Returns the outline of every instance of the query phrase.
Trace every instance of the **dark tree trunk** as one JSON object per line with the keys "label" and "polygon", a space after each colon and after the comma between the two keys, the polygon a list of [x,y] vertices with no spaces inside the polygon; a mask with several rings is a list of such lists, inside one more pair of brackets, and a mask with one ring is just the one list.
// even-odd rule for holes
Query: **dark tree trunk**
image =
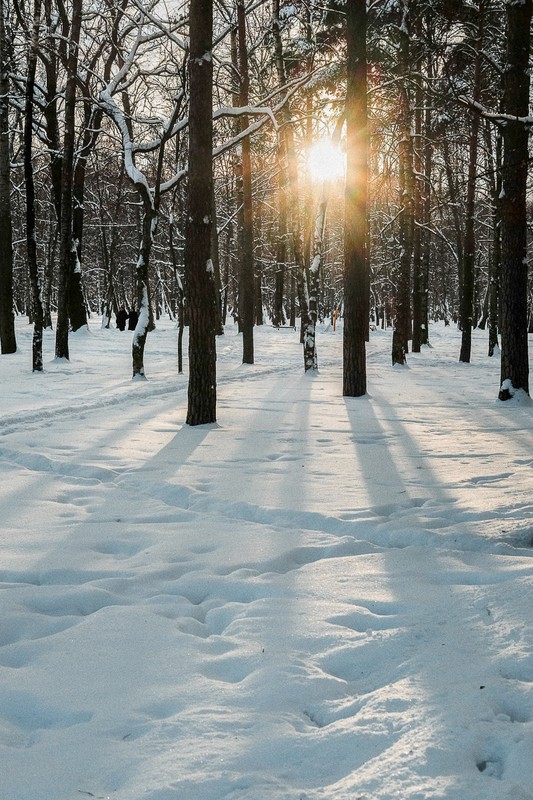
{"label": "dark tree trunk", "polygon": [[368,310],[369,306],[367,242],[368,143],[367,122],[367,72],[366,35],[367,21],[365,0],[354,0],[346,5],[347,23],[347,60],[346,133],[347,159],[345,205],[345,238],[343,365],[343,395],[357,397],[366,394],[366,342],[368,331]]}
{"label": "dark tree trunk", "polygon": [[154,327],[150,294],[149,273],[149,266],[153,240],[156,230],[158,216],[149,191],[143,186],[143,199],[144,209],[141,244],[139,256],[136,267],[136,285],[138,317],[132,340],[132,366],[133,370],[132,379],[145,379],[144,354],[147,335]]}
{"label": "dark tree trunk", "polygon": [[[529,393],[528,373],[527,264],[527,222],[526,189],[528,169],[528,127],[519,120],[508,119],[503,127],[503,148],[501,218],[501,240],[502,274],[501,297],[502,338],[500,400],[508,400],[518,389]],[[530,30],[532,12],[532,0],[524,0],[520,3],[507,3],[507,45],[506,68],[503,75],[503,102],[504,112],[511,117],[527,117],[530,81],[529,72]]]}
{"label": "dark tree trunk", "polygon": [[214,272],[214,279],[216,291],[217,303],[216,336],[224,335],[224,326],[222,312],[222,283],[220,269],[219,236],[217,228],[217,206],[213,182],[212,213],[211,240],[211,250]]}
{"label": "dark tree trunk", "polygon": [[[239,242],[240,246],[239,295],[239,318],[243,339],[243,350],[242,363],[254,364],[254,340],[253,336],[254,320],[254,279],[253,234],[252,185],[251,164],[251,148],[250,137],[246,136],[241,143],[242,214],[240,220]],[[244,0],[237,0],[239,87],[239,102],[241,107],[247,107],[249,100],[249,80],[248,57],[246,39],[246,24]],[[240,117],[240,131],[246,130],[249,124],[247,113]]]}
{"label": "dark tree trunk", "polygon": [[261,327],[264,323],[263,314],[263,272],[261,267],[256,263],[256,275],[254,281],[254,291],[255,295],[254,300],[254,324]]}
{"label": "dark tree trunk", "polygon": [[82,11],[82,0],[73,0],[72,11],[72,21],[68,43],[67,80],[65,92],[64,141],[61,188],[60,263],[58,282],[58,311],[55,352],[57,358],[69,358],[69,344],[68,340],[69,326],[68,304],[70,276],[77,268],[77,249],[73,239],[72,232],[73,181],[74,165],[75,133],[75,108],[78,58],[78,47],[80,35]]}
{"label": "dark tree trunk", "polygon": [[410,0],[402,0],[400,14],[398,68],[400,96],[399,184],[401,209],[399,231],[400,251],[396,293],[396,310],[392,344],[392,364],[405,365],[410,331],[410,293],[414,222],[413,193],[414,176],[413,169],[413,152],[411,130],[411,107],[409,87],[410,53]]}
{"label": "dark tree trunk", "polygon": [[178,267],[178,262],[174,240],[174,223],[171,219],[169,226],[169,247],[176,286],[177,308],[178,334],[178,350],[177,354],[178,366],[178,374],[183,374],[183,344],[184,322],[184,295],[183,286]]}
{"label": "dark tree trunk", "polygon": [[[84,101],[85,122],[82,146],[77,156],[73,179],[73,235],[74,245],[77,249],[76,271],[70,274],[68,303],[70,323],[73,332],[87,324],[87,312],[83,295],[82,274],[81,270],[83,234],[85,182],[87,163],[90,153],[94,149],[99,134],[103,111],[98,108],[93,108],[89,101]],[[87,86],[84,94],[88,97],[90,93]]]}
{"label": "dark tree trunk", "polygon": [[295,328],[296,326],[296,282],[293,270],[290,274],[290,283],[289,314],[289,323],[290,327]]}
{"label": "dark tree trunk", "polygon": [[287,207],[286,184],[286,151],[283,132],[283,128],[279,134],[278,157],[278,175],[277,198],[278,198],[276,252],[276,264],[274,294],[272,309],[272,324],[277,327],[285,323],[285,315],[283,306],[287,251]]}
{"label": "dark tree trunk", "polygon": [[487,171],[490,177],[490,187],[492,206],[492,250],[489,258],[488,281],[488,308],[487,312],[488,328],[488,356],[492,358],[498,345],[498,321],[501,267],[501,234],[500,211],[501,175],[501,146],[502,142],[500,129],[495,130],[495,148],[492,139],[491,123],[487,121],[484,127],[485,147],[487,158]]}
{"label": "dark tree trunk", "polygon": [[0,0],[0,344],[2,354],[10,354],[17,351],[14,321],[13,296],[13,261],[12,238],[11,195],[8,105],[9,82],[7,64],[7,53],[4,17],[3,0]]}
{"label": "dark tree trunk", "polygon": [[43,318],[44,329],[53,330],[51,305],[52,303],[52,295],[54,272],[54,265],[56,261],[56,253],[58,248],[59,236],[59,228],[55,215],[55,211],[51,209],[50,214],[48,239],[41,292],[44,320]]}
{"label": "dark tree trunk", "polygon": [[189,66],[190,86],[188,187],[188,206],[185,249],[186,255],[186,290],[189,303],[189,372],[187,424],[192,425],[216,422],[216,347],[215,343],[216,295],[211,257],[212,171],[212,21],[213,11],[212,0],[191,0],[189,17],[190,23],[190,61]]}
{"label": "dark tree trunk", "polygon": [[460,208],[461,204],[460,200],[457,175],[459,171],[457,165],[457,161],[452,158],[448,139],[445,135],[442,141],[443,153],[443,158],[445,165],[448,187],[449,199],[455,232],[458,279],[459,286],[462,286],[462,272],[464,260],[463,251],[464,238]]}
{"label": "dark tree trunk", "polygon": [[107,328],[113,311],[117,312],[122,304],[117,295],[117,261],[116,257],[118,234],[118,226],[112,226],[108,235],[106,222],[113,218],[118,219],[119,215],[124,175],[124,171],[122,168],[116,183],[116,197],[113,209],[109,210],[106,204],[99,174],[97,178],[96,188],[98,199],[102,261],[105,272],[106,290],[106,296],[103,314],[107,317]]}
{"label": "dark tree trunk", "polygon": [[[466,363],[470,363],[471,349],[472,329],[474,322],[474,295],[476,243],[475,230],[475,219],[478,143],[480,119],[478,113],[474,112],[471,117],[471,126],[469,140],[469,155],[467,189],[465,215],[465,227],[461,295],[461,310],[460,314],[462,335],[459,361]],[[481,94],[481,66],[484,37],[484,4],[481,0],[479,4],[478,26],[475,47],[475,55],[473,96],[474,102],[479,102]]]}
{"label": "dark tree trunk", "polygon": [[24,170],[26,189],[26,235],[28,268],[31,292],[33,325],[34,325],[32,344],[32,371],[43,371],[43,338],[44,316],[39,282],[35,222],[36,218],[35,209],[35,193],[32,156],[33,115],[33,101],[41,10],[41,0],[34,1],[32,34],[28,62],[28,70],[26,84],[24,133]]}
{"label": "dark tree trunk", "polygon": [[[422,219],[423,225],[421,249],[421,282],[420,291],[421,299],[420,344],[426,346],[429,342],[429,280],[431,253],[431,236],[429,228],[431,223],[431,193],[433,158],[433,146],[432,113],[431,104],[427,101],[424,116],[424,175],[423,186]],[[433,52],[432,48],[433,32],[433,16],[430,8],[426,12],[427,28],[427,70],[428,84],[432,85],[434,72],[433,67]]]}
{"label": "dark tree trunk", "polygon": [[[424,96],[421,80],[418,80],[416,85],[415,106],[415,132],[414,167],[417,177],[414,183],[414,214],[415,222],[413,244],[413,274],[412,297],[412,352],[420,352],[422,340],[423,324],[422,318],[424,286],[422,252],[423,218],[423,187],[422,178],[424,165],[423,160],[423,153],[421,149]],[[417,71],[422,71],[420,62]]]}
{"label": "dark tree trunk", "polygon": [[56,15],[52,8],[52,0],[44,0],[45,19],[48,31],[46,46],[47,57],[42,61],[46,72],[46,101],[44,105],[44,115],[46,123],[46,131],[50,160],[50,169],[52,198],[58,225],[60,224],[61,215],[62,160],[63,162],[58,114],[58,101],[60,94],[58,90],[57,81],[59,72],[58,61],[57,42],[58,38],[63,39],[57,31],[58,23]]}

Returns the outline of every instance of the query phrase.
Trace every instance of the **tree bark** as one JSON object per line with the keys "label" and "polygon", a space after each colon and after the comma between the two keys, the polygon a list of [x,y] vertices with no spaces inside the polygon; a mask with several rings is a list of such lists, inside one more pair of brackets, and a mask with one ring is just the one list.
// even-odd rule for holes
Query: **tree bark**
{"label": "tree bark", "polygon": [[63,155],[62,157],[58,110],[58,100],[60,96],[57,84],[59,73],[57,43],[58,39],[63,42],[63,37],[57,29],[59,25],[58,17],[52,7],[52,0],[44,0],[44,15],[47,27],[46,48],[47,57],[42,59],[46,75],[46,100],[44,104],[44,116],[46,123],[46,134],[50,158],[51,196],[56,215],[58,226],[61,219],[61,188]]}
{"label": "tree bark", "polygon": [[33,99],[35,80],[38,42],[41,13],[41,0],[34,0],[32,34],[28,62],[26,86],[24,132],[24,169],[26,189],[26,235],[28,266],[31,292],[33,324],[32,353],[32,371],[43,371],[43,338],[44,316],[39,282],[35,225],[36,216],[35,211],[35,194],[32,155],[33,119]]}
{"label": "tree bark", "polygon": [[399,232],[400,248],[399,265],[396,292],[396,304],[395,323],[392,342],[392,364],[405,365],[410,329],[410,291],[413,245],[414,218],[413,197],[414,174],[413,169],[413,154],[411,130],[411,106],[408,82],[410,66],[410,0],[401,0],[401,22],[399,28],[399,43],[398,70],[400,97],[399,185],[401,210]]}
{"label": "tree bark", "polygon": [[8,101],[9,86],[6,39],[3,0],[0,0],[0,344],[2,354],[10,354],[17,351],[14,321],[13,298],[13,261],[10,168]]}
{"label": "tree bark", "polygon": [[285,316],[283,304],[287,253],[287,207],[286,184],[286,158],[284,138],[281,130],[278,141],[278,179],[277,192],[278,204],[277,219],[276,258],[274,296],[272,308],[272,324],[277,327],[285,324]]}
{"label": "tree bark", "polygon": [[[475,225],[478,143],[480,119],[478,113],[474,111],[471,115],[471,126],[469,140],[469,154],[467,190],[465,213],[465,235],[464,239],[461,300],[461,311],[460,315],[462,336],[459,360],[469,364],[471,356],[471,349],[472,329],[474,321],[474,291],[476,246]],[[482,0],[479,4],[478,24],[475,48],[473,98],[474,102],[479,102],[481,95],[481,63],[483,55],[484,33],[484,4]]]}
{"label": "tree bark", "polygon": [[135,271],[138,317],[132,340],[132,379],[139,380],[145,379],[144,355],[146,340],[148,332],[154,329],[152,305],[150,295],[149,268],[153,239],[156,231],[158,216],[152,197],[148,189],[142,185],[142,196],[144,209],[142,225],[141,247]]}
{"label": "tree bark", "polygon": [[[415,225],[413,233],[413,271],[412,294],[412,352],[416,353],[420,352],[423,332],[423,321],[422,317],[423,309],[424,284],[423,275],[423,256],[422,238],[424,230],[423,225],[423,185],[422,180],[424,165],[423,161],[422,140],[424,94],[420,78],[416,84],[415,97],[415,132],[414,167],[417,177],[414,183],[414,213]],[[421,58],[416,70],[421,73]],[[422,30],[419,22],[418,31]]]}
{"label": "tree bark", "polygon": [[77,248],[72,235],[72,218],[75,130],[75,110],[78,56],[82,11],[82,0],[73,0],[72,11],[72,21],[68,43],[67,80],[65,92],[64,143],[61,185],[60,266],[58,280],[58,311],[55,352],[56,357],[69,359],[69,344],[68,340],[69,324],[68,303],[70,276],[77,268]]}
{"label": "tree bark", "polygon": [[496,130],[495,154],[492,158],[492,144],[490,135],[489,122],[486,127],[488,138],[487,152],[490,158],[489,169],[495,176],[491,190],[492,200],[492,256],[489,263],[489,300],[488,323],[488,354],[491,358],[498,347],[499,317],[501,274],[501,216],[500,212],[502,137],[500,131]]}
{"label": "tree bark", "polygon": [[217,227],[217,203],[214,188],[214,181],[213,183],[212,210],[211,243],[211,251],[214,270],[214,279],[216,291],[217,303],[216,336],[220,336],[224,335],[224,327],[222,311],[222,282],[220,268],[219,234]]}
{"label": "tree bark", "polygon": [[[422,211],[422,222],[423,226],[421,246],[421,284],[420,288],[421,302],[420,337],[420,345],[427,345],[429,341],[429,279],[431,255],[431,235],[429,229],[431,222],[431,195],[433,156],[434,149],[432,123],[432,112],[431,103],[427,102],[424,114],[424,136],[425,140],[423,157],[424,169]],[[427,73],[428,85],[432,85],[434,72],[432,43],[433,39],[433,15],[430,8],[426,11],[427,29]]]}
{"label": "tree bark", "polygon": [[[102,108],[95,108],[88,99],[84,99],[84,115],[85,119],[82,145],[77,156],[73,177],[73,237],[77,250],[76,271],[70,274],[68,303],[70,323],[73,332],[87,324],[87,312],[83,296],[82,275],[81,269],[83,234],[85,181],[88,157],[95,146],[99,135],[103,112]],[[84,95],[89,98],[89,87],[85,86]]]}
{"label": "tree bark", "polygon": [[346,105],[346,136],[347,158],[345,204],[345,232],[343,370],[343,395],[357,397],[366,394],[366,342],[368,331],[368,311],[369,305],[368,282],[367,229],[368,160],[367,82],[367,69],[366,40],[367,18],[365,0],[354,0],[346,4],[347,26],[347,82]]}
{"label": "tree bark", "polygon": [[[254,364],[254,340],[253,336],[254,320],[254,278],[253,233],[252,184],[251,167],[251,151],[250,136],[242,139],[241,149],[242,212],[240,218],[239,240],[240,248],[239,293],[239,318],[243,341],[243,350],[242,363]],[[246,24],[244,0],[237,0],[238,50],[239,78],[239,100],[241,108],[247,107],[249,100],[249,80],[248,57],[246,39]],[[246,130],[249,124],[247,113],[240,116],[240,131]]]}
{"label": "tree bark", "polygon": [[212,39],[213,11],[212,0],[191,0],[189,17],[190,25],[190,59],[189,66],[190,88],[188,185],[188,207],[185,248],[186,256],[186,288],[189,305],[189,371],[187,424],[192,425],[216,422],[216,348],[215,341],[216,295],[211,257],[212,171]]}
{"label": "tree bark", "polygon": [[527,294],[527,222],[526,189],[528,169],[528,128],[518,117],[528,117],[528,106],[530,82],[529,71],[530,29],[532,14],[532,0],[524,0],[519,4],[510,0],[507,3],[507,47],[506,68],[503,74],[503,109],[506,114],[517,119],[508,119],[503,127],[503,162],[502,166],[501,235],[502,276],[501,295],[501,338],[502,344],[499,400],[507,400],[519,390],[529,393]]}

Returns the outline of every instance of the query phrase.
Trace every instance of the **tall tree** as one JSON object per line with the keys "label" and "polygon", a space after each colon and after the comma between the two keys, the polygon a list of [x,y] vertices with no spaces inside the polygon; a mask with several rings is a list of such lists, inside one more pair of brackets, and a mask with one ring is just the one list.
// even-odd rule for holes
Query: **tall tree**
{"label": "tall tree", "polygon": [[95,70],[95,58],[84,73],[85,80],[81,82],[81,91],[83,95],[84,124],[82,142],[77,154],[73,176],[73,205],[72,234],[77,253],[74,270],[69,277],[69,286],[68,305],[71,328],[74,332],[87,324],[87,312],[84,300],[82,281],[82,246],[85,208],[84,197],[86,178],[87,164],[90,154],[95,147],[101,128],[103,109],[95,103],[91,102],[88,75],[92,75]]}
{"label": "tall tree", "polygon": [[43,339],[44,315],[39,280],[37,253],[36,230],[35,190],[32,158],[33,122],[34,96],[37,54],[41,16],[41,0],[34,0],[33,21],[29,52],[26,85],[24,132],[24,169],[26,189],[26,236],[28,267],[30,282],[33,321],[34,327],[32,345],[32,371],[43,371],[43,355],[42,351]]}
{"label": "tall tree", "polygon": [[487,120],[484,127],[487,161],[487,170],[489,174],[489,181],[491,202],[492,232],[492,247],[489,260],[488,283],[488,356],[492,358],[498,345],[498,336],[499,326],[498,322],[501,267],[501,235],[500,212],[501,177],[501,151],[502,139],[500,130],[496,129],[495,143],[493,147],[492,126]]}
{"label": "tall tree", "polygon": [[286,182],[285,151],[283,129],[278,136],[278,146],[277,150],[278,162],[281,165],[277,172],[278,179],[277,184],[277,224],[275,266],[275,278],[272,308],[272,324],[277,327],[285,324],[285,315],[283,303],[287,254],[287,205]]}
{"label": "tall tree", "polygon": [[[252,180],[250,136],[245,136],[241,143],[241,159],[240,180],[241,210],[239,217],[239,239],[240,259],[239,282],[239,318],[243,339],[243,363],[254,364],[254,341],[253,337],[254,319],[254,278]],[[239,104],[244,110],[249,104],[249,87],[250,83],[246,37],[246,21],[244,0],[237,0],[238,63],[239,71]],[[243,132],[249,127],[248,115],[244,112],[240,117],[240,127]]]}
{"label": "tall tree", "polygon": [[17,349],[14,322],[13,297],[13,265],[11,199],[9,131],[8,104],[9,87],[8,68],[8,51],[5,26],[4,11],[4,0],[0,0],[0,337],[1,353],[6,354],[14,353]]}
{"label": "tall tree", "polygon": [[412,352],[420,352],[421,345],[427,345],[429,341],[428,295],[431,236],[430,231],[431,201],[431,177],[433,160],[432,123],[433,110],[427,87],[434,86],[434,15],[429,5],[423,13],[419,14],[415,22],[419,53],[415,70],[418,76],[415,92],[415,137],[416,145],[414,153],[415,185],[414,209],[416,223],[414,233],[413,259],[412,314]]}
{"label": "tall tree", "polygon": [[[426,101],[424,115],[423,131],[424,137],[423,160],[422,217],[423,230],[421,232],[421,246],[420,317],[419,340],[421,345],[427,345],[429,341],[429,284],[431,249],[431,235],[429,230],[431,221],[431,191],[434,147],[433,142],[432,104]],[[426,10],[426,49],[427,77],[428,85],[432,86],[434,75],[433,61],[434,17],[430,6]]]}
{"label": "tall tree", "polygon": [[[414,213],[415,221],[413,249],[412,312],[412,352],[420,352],[424,328],[423,309],[423,302],[425,289],[423,255],[423,243],[422,239],[424,230],[423,210],[424,184],[425,179],[422,141],[424,102],[424,94],[422,82],[419,77],[415,89],[415,117],[414,128],[415,132],[414,167],[417,178],[414,183]],[[417,28],[418,38],[421,39],[422,21],[420,17],[417,21]],[[420,55],[417,65],[417,71],[421,76],[422,70],[422,59]]]}
{"label": "tall tree", "polygon": [[187,425],[211,423],[216,421],[216,354],[215,333],[216,311],[216,291],[211,253],[212,198],[212,133],[213,129],[212,116],[213,68],[212,54],[213,12],[212,0],[191,0],[189,18],[190,55],[189,68],[190,92],[189,121],[188,200],[185,249],[186,259],[186,288],[189,312],[189,371]]}
{"label": "tall tree", "polygon": [[366,0],[354,0],[346,4],[347,70],[346,113],[346,141],[347,153],[345,209],[344,321],[343,344],[343,396],[357,396],[366,394],[366,342],[368,331],[368,305],[367,214],[368,171],[367,54],[366,32],[367,28]]}
{"label": "tall tree", "polygon": [[57,358],[69,358],[69,345],[68,341],[69,321],[68,307],[70,276],[77,268],[77,247],[72,235],[72,209],[75,148],[75,110],[79,46],[82,17],[82,0],[73,0],[72,9],[72,19],[68,42],[67,77],[65,92],[64,135],[64,146],[61,183],[60,266],[58,284],[58,316],[57,320],[55,354]]}
{"label": "tall tree", "polygon": [[[471,353],[471,345],[474,310],[474,292],[476,247],[475,222],[478,146],[480,119],[479,113],[475,112],[471,116],[471,125],[469,137],[469,148],[464,240],[461,297],[461,311],[460,315],[462,336],[459,360],[466,363],[470,363]],[[485,7],[484,0],[480,0],[474,49],[475,53],[473,91],[473,103],[479,103],[481,96],[481,82],[484,39],[484,27]]]}
{"label": "tall tree", "polygon": [[503,74],[503,108],[504,112],[501,217],[501,339],[502,349],[499,399],[506,400],[513,396],[517,390],[529,391],[527,296],[527,222],[526,189],[528,169],[528,128],[525,123],[529,110],[530,79],[529,74],[530,33],[533,5],[532,0],[506,0],[507,22],[507,43],[506,64]]}
{"label": "tall tree", "polygon": [[[62,93],[58,85],[59,67],[60,61],[66,59],[65,49],[68,36],[68,28],[61,27],[61,20],[53,5],[53,0],[44,0],[44,15],[47,30],[44,45],[39,52],[44,67],[46,78],[44,90],[44,117],[46,125],[46,130],[45,134],[49,152],[52,201],[55,209],[58,226],[61,218],[61,193],[62,159],[61,134],[59,120],[59,103]],[[63,25],[67,25],[66,19]]]}
{"label": "tall tree", "polygon": [[400,23],[398,27],[399,44],[398,53],[399,119],[399,149],[398,153],[400,204],[399,237],[400,249],[396,294],[396,310],[392,344],[392,364],[405,365],[410,329],[410,288],[414,233],[414,186],[413,147],[411,130],[412,116],[409,81],[411,65],[410,61],[411,49],[410,0],[400,0]]}

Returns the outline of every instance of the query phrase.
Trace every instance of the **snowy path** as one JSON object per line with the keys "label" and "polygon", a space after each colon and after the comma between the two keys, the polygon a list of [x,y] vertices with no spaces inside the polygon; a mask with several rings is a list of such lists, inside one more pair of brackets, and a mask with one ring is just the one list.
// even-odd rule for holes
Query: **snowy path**
{"label": "snowy path", "polygon": [[298,338],[266,329],[258,332],[257,366],[239,365],[239,341],[232,330],[219,344],[219,424],[193,429],[184,426],[185,380],[172,375],[174,332],[163,325],[155,339],[151,381],[134,385],[121,373],[126,349],[113,330],[78,336],[72,349],[84,355],[70,365],[49,364],[47,376],[27,376],[22,356],[0,363],[5,412],[0,419],[0,468],[2,475],[0,553],[0,799],[5,800],[73,800],[89,797],[129,800],[533,800],[533,470],[532,404],[506,405],[495,402],[498,364],[485,359],[481,334],[476,359],[470,366],[456,364],[457,331],[436,329],[433,349],[411,358],[406,371],[388,367],[388,335],[374,333],[369,352],[369,397],[357,401],[340,398],[340,336],[320,336],[320,374],[302,376]]}

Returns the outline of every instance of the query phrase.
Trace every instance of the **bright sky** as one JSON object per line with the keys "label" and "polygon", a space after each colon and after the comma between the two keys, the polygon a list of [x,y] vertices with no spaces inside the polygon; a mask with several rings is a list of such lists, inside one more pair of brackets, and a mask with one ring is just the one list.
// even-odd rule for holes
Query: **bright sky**
{"label": "bright sky", "polygon": [[308,155],[307,163],[311,178],[316,182],[322,182],[328,180],[334,181],[342,179],[344,176],[346,159],[344,153],[328,139],[324,139],[315,143],[311,148]]}

